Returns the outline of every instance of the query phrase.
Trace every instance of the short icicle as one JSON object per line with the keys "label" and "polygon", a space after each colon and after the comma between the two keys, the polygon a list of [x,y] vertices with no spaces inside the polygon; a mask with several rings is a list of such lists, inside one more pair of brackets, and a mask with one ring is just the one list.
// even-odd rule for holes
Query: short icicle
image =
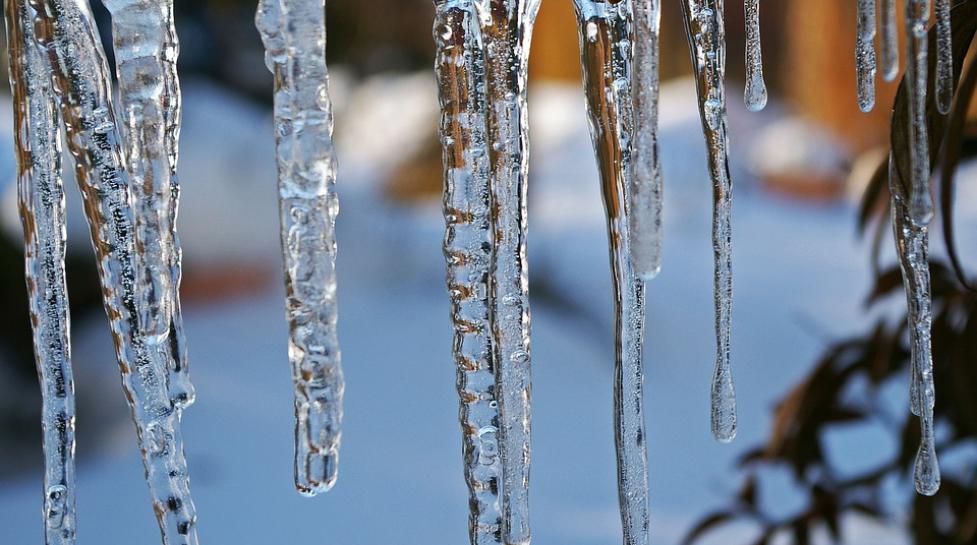
{"label": "short icicle", "polygon": [[911,165],[910,180],[911,193],[908,205],[911,221],[918,226],[928,225],[933,213],[933,205],[929,186],[930,170],[928,134],[926,119],[928,69],[928,53],[927,30],[930,7],[930,0],[906,0],[907,67],[904,78],[907,82],[909,119],[908,128],[910,146],[909,155]]}
{"label": "short icicle", "polygon": [[136,254],[139,264],[140,294],[148,311],[141,319],[142,336],[157,341],[149,346],[169,362],[169,393],[175,404],[183,409],[193,403],[196,391],[190,381],[178,286],[182,275],[180,242],[176,229],[179,193],[179,184],[176,176],[181,100],[177,68],[178,44],[173,15],[173,0],[102,0],[112,17],[112,28],[123,123],[129,171],[136,207],[136,234],[143,251]]}
{"label": "short icicle", "polygon": [[68,303],[65,278],[65,202],[61,169],[60,118],[51,86],[50,65],[36,41],[33,23],[34,13],[25,0],[6,0],[5,16],[9,74],[13,98],[19,205],[24,230],[25,252],[25,269],[29,299],[36,367],[41,384],[44,467],[44,532],[46,545],[72,545],[76,542],[75,481],[75,398],[70,352]]}
{"label": "short icicle", "polygon": [[954,91],[953,68],[953,58],[951,12],[950,0],[934,0],[935,4],[936,31],[937,35],[936,44],[937,51],[935,97],[937,108],[940,113],[944,115],[948,113],[952,104]]}
{"label": "short icicle", "polygon": [[858,0],[857,7],[856,62],[857,98],[859,108],[864,112],[869,112],[875,107],[875,78],[877,70],[877,62],[875,46],[876,26],[876,0]]}
{"label": "short icicle", "polygon": [[465,478],[469,491],[469,534],[471,545],[501,544],[501,513],[499,493],[502,464],[499,451],[499,412],[495,384],[496,364],[493,353],[489,280],[491,272],[493,235],[486,135],[486,105],[484,93],[485,60],[480,35],[479,22],[473,0],[436,0],[434,39],[437,47],[435,64],[441,104],[441,137],[444,165],[444,211],[446,226],[444,249],[447,265],[447,281],[451,304],[451,317],[454,329],[453,355],[456,366]]}
{"label": "short icicle", "polygon": [[724,85],[725,73],[725,41],[722,0],[682,0],[686,27],[695,73],[701,118],[708,154],[708,164],[713,186],[713,245],[715,261],[714,280],[715,320],[717,347],[716,365],[711,390],[712,409],[711,413],[713,437],[722,442],[730,442],[735,438],[737,426],[736,401],[730,359],[730,344],[732,300],[731,214],[732,184],[728,162],[729,148],[728,144],[726,102]]}
{"label": "short icicle", "polygon": [[762,110],[767,105],[768,95],[763,75],[763,67],[761,41],[760,18],[759,0],[746,0],[744,5],[746,24],[746,77],[747,83],[744,98],[747,109],[754,112]]}
{"label": "short icicle", "polygon": [[337,302],[335,221],[338,213],[338,199],[336,191],[336,163],[332,141],[333,119],[325,54],[325,0],[260,0],[255,22],[266,48],[266,63],[275,76],[275,112],[281,233],[286,279],[286,310],[289,327],[289,352],[295,388],[295,486],[300,493],[310,496],[329,490],[337,479],[344,385],[337,331]]}
{"label": "short icicle", "polygon": [[897,14],[897,0],[881,0],[879,17],[880,35],[880,60],[882,76],[885,81],[893,81],[899,73],[899,54]]}
{"label": "short icicle", "polygon": [[631,146],[634,127],[632,107],[632,6],[630,0],[615,3],[595,0],[575,0],[579,24],[584,79],[591,130],[600,173],[603,197],[607,215],[611,267],[615,292],[616,340],[614,407],[615,436],[618,470],[618,490],[625,545],[648,545],[650,528],[647,450],[645,440],[643,398],[644,283],[637,277],[631,259],[627,203],[634,169]]}
{"label": "short icicle", "polygon": [[660,34],[661,0],[635,0],[634,5],[634,84],[632,89],[634,96],[634,173],[628,209],[631,259],[637,275],[644,280],[651,280],[660,272],[662,260],[663,232],[663,183],[658,140],[660,80]]}
{"label": "short icicle", "polygon": [[527,96],[528,62],[534,21],[539,7],[539,0],[476,0],[476,10],[479,16],[485,63],[486,131],[492,199],[493,229],[495,234],[493,262],[489,287],[496,367],[496,389],[501,421],[499,440],[502,460],[502,538],[505,545],[528,545],[531,540],[529,509],[531,398],[530,318],[527,254],[528,123]]}
{"label": "short icicle", "polygon": [[159,339],[142,336],[141,318],[149,313],[138,276],[136,225],[128,176],[111,98],[111,87],[106,60],[87,0],[29,0],[36,13],[35,27],[53,68],[53,82],[66,129],[69,148],[76,160],[76,173],[84,198],[93,242],[98,259],[105,306],[110,322],[126,395],[133,413],[149,486],[164,545],[193,545],[197,543],[195,508],[189,491],[189,479],[180,429],[180,409],[173,401],[167,388],[169,363],[154,346]]}
{"label": "short icicle", "polygon": [[940,471],[935,446],[934,419],[935,394],[931,340],[932,307],[928,253],[928,226],[915,224],[910,217],[903,189],[904,185],[894,162],[890,157],[890,189],[891,193],[894,235],[907,298],[911,360],[910,372],[911,388],[910,393],[912,412],[920,417],[921,433],[921,444],[915,461],[914,480],[916,490],[923,495],[934,495],[940,487]]}

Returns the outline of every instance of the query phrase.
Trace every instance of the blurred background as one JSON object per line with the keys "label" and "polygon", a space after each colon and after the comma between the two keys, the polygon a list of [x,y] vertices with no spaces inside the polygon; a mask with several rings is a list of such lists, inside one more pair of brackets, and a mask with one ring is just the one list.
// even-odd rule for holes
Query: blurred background
{"label": "blurred background", "polygon": [[[292,392],[286,346],[271,108],[271,82],[253,20],[255,1],[197,0],[176,2],[184,108],[180,172],[183,189],[179,227],[186,257],[182,297],[197,403],[184,414],[184,432],[203,544],[320,543],[411,545],[466,542],[467,516],[441,241],[441,169],[430,0],[329,1],[329,53],[339,161],[340,335],[348,387],[340,482],[332,493],[309,501],[292,490]],[[733,357],[740,404],[740,434],[733,445],[716,444],[708,431],[708,394],[713,362],[711,191],[679,3],[663,2],[661,140],[666,188],[665,268],[648,290],[646,399],[655,541],[677,545],[707,515],[745,501],[763,517],[738,519],[702,536],[702,543],[804,542],[796,520],[809,521],[805,540],[832,542],[832,519],[846,542],[866,545],[948,541],[920,539],[910,473],[900,459],[907,437],[905,353],[890,353],[891,371],[868,386],[829,376],[832,404],[870,398],[877,404],[850,418],[818,405],[836,425],[815,427],[816,439],[779,456],[766,449],[768,463],[743,468],[743,456],[784,426],[782,401],[807,380],[826,349],[881,324],[896,330],[905,310],[896,275],[879,303],[865,305],[882,272],[872,269],[872,238],[857,236],[858,199],[887,149],[895,85],[879,81],[876,110],[862,115],[855,104],[855,2],[762,2],[762,40],[771,102],[763,113],[749,114],[743,104],[743,4],[729,0],[727,6],[729,108],[734,182],[735,311]],[[619,541],[612,427],[613,310],[604,218],[581,90],[576,25],[570,0],[543,2],[534,38],[531,66],[530,272],[533,321],[534,398],[532,503],[535,542],[590,545]],[[81,541],[109,545],[154,542],[157,532],[103,313],[78,191],[69,183],[69,278],[78,402],[78,528]],[[41,541],[40,399],[33,367],[15,193],[9,93],[4,89],[0,114],[0,298],[0,522],[7,544]],[[977,222],[973,168],[965,164],[958,176],[958,238],[966,264],[972,262]],[[951,479],[960,474],[964,512],[972,507],[977,441],[968,436],[942,460]],[[873,475],[867,499],[836,491],[825,508],[824,491],[843,478]],[[887,239],[878,258],[888,268],[894,259]],[[766,528],[782,522],[786,533],[767,536]],[[818,461],[799,471],[791,457]],[[95,5],[107,39],[108,14]],[[953,515],[953,532],[967,522]]]}

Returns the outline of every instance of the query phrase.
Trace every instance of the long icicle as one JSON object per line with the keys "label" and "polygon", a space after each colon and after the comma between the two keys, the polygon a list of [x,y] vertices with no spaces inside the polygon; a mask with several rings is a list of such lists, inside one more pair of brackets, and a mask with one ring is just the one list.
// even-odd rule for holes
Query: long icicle
{"label": "long icicle", "polygon": [[682,0],[685,21],[695,73],[701,118],[707,147],[709,168],[713,186],[713,245],[715,261],[714,281],[715,319],[717,346],[716,366],[711,389],[712,408],[711,413],[713,435],[720,441],[729,442],[735,438],[737,426],[736,404],[730,359],[730,344],[732,297],[731,218],[732,182],[729,174],[727,120],[724,84],[725,72],[725,41],[722,0]]}
{"label": "long icicle", "polygon": [[196,394],[189,377],[179,295],[181,272],[181,251],[175,223],[178,209],[179,185],[176,174],[180,120],[180,92],[176,63],[179,50],[173,15],[173,0],[103,0],[112,17],[112,29],[127,155],[127,162],[136,204],[136,234],[142,249],[138,254],[142,303],[149,311],[142,317],[144,337],[157,340],[150,347],[161,352],[159,356],[169,362],[169,393],[174,403],[183,409],[193,403]]}
{"label": "long icicle", "polygon": [[336,191],[336,163],[332,140],[333,119],[325,57],[325,0],[261,0],[255,20],[266,49],[266,63],[275,75],[275,113],[282,245],[285,263],[290,357],[295,387],[296,438],[295,451],[295,485],[301,494],[312,495],[329,490],[337,479],[344,386],[337,332],[335,220],[339,211]]}
{"label": "long icicle", "polygon": [[949,111],[952,103],[954,91],[953,78],[953,56],[950,0],[935,0],[935,6],[936,29],[937,35],[936,46],[937,50],[935,97],[937,108],[940,113],[946,115]]}
{"label": "long icicle", "polygon": [[539,7],[539,0],[477,0],[476,9],[479,15],[485,62],[486,116],[493,222],[495,241],[490,290],[496,371],[496,388],[501,418],[500,439],[503,468],[502,485],[503,540],[506,545],[527,545],[531,540],[529,511],[531,396],[530,315],[526,241],[527,235],[528,141],[527,88],[528,62],[534,21]]}
{"label": "long icicle", "polygon": [[644,426],[643,387],[644,283],[637,277],[631,259],[628,211],[629,194],[635,166],[632,162],[633,113],[632,108],[632,6],[630,0],[614,3],[590,0],[575,0],[579,25],[584,79],[591,130],[600,173],[603,196],[607,216],[611,266],[615,287],[616,337],[614,412],[619,501],[625,545],[647,545],[650,541],[649,493],[647,455]]}
{"label": "long icicle", "polygon": [[68,137],[67,142],[76,162],[76,173],[84,198],[94,246],[99,263],[104,302],[110,322],[126,395],[132,410],[154,507],[165,545],[193,545],[197,543],[195,509],[189,490],[189,480],[180,429],[180,408],[172,402],[167,388],[169,363],[152,346],[158,340],[143,337],[141,320],[149,311],[145,306],[137,271],[135,224],[130,189],[113,108],[107,64],[87,0],[29,0],[36,13],[36,29],[53,68],[53,81]]}
{"label": "long icicle", "polygon": [[858,0],[857,7],[856,60],[857,97],[859,108],[864,112],[869,112],[875,107],[875,78],[877,70],[877,63],[875,46],[876,26],[876,0]]}
{"label": "long icicle", "polygon": [[634,95],[634,120],[635,130],[633,150],[634,172],[629,204],[630,253],[635,272],[642,279],[649,280],[657,276],[661,269],[663,237],[663,182],[658,141],[660,78],[660,33],[661,0],[636,0],[633,5],[634,17],[634,85],[632,90]]}
{"label": "long icicle", "polygon": [[759,0],[746,0],[744,5],[746,24],[746,78],[747,82],[744,96],[747,109],[754,112],[762,110],[767,105],[768,95],[763,75],[763,67],[761,41]]}
{"label": "long icicle", "polygon": [[880,20],[880,60],[882,76],[885,81],[891,81],[895,79],[899,70],[899,54],[896,0],[881,0],[879,22]]}
{"label": "long icicle", "polygon": [[486,135],[486,105],[484,91],[485,60],[480,36],[479,23],[473,0],[436,0],[434,39],[437,47],[435,69],[437,75],[442,113],[441,123],[444,169],[444,211],[446,226],[444,249],[447,265],[447,281],[451,302],[451,317],[454,328],[453,355],[456,366],[465,478],[469,491],[469,532],[471,545],[501,544],[501,512],[499,494],[502,463],[499,453],[499,413],[495,384],[496,363],[493,354],[489,281],[491,272],[493,235]]}
{"label": "long icicle", "polygon": [[914,473],[915,488],[920,494],[934,495],[940,487],[940,471],[935,447],[934,424],[935,393],[931,341],[931,295],[928,253],[928,226],[915,224],[910,217],[898,172],[891,157],[889,172],[894,235],[907,298],[911,360],[910,377],[912,386],[910,396],[913,413],[920,417],[921,432],[921,442],[915,462]]}
{"label": "long icicle", "polygon": [[44,528],[46,545],[74,545],[76,536],[75,487],[75,401],[69,337],[69,316],[64,263],[66,238],[65,202],[61,169],[60,118],[51,87],[50,66],[36,41],[33,24],[34,13],[24,0],[7,0],[5,16],[10,83],[13,97],[19,204],[25,238],[25,270],[28,289],[36,366],[41,383],[44,466]]}

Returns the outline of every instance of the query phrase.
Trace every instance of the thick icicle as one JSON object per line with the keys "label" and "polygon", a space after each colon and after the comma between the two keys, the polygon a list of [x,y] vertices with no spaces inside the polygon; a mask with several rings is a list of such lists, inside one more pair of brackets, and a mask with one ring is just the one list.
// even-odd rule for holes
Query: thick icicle
{"label": "thick icicle", "polygon": [[60,118],[51,87],[50,65],[36,41],[33,24],[34,14],[24,0],[7,0],[5,15],[10,82],[13,96],[19,203],[25,238],[25,270],[28,288],[36,365],[41,384],[45,498],[43,512],[46,545],[74,545],[76,530],[75,497],[75,403],[73,378],[70,357],[68,304],[65,279],[65,203],[61,173]]}
{"label": "thick icicle", "polygon": [[714,282],[715,316],[717,343],[717,357],[711,391],[712,405],[712,433],[719,441],[728,442],[735,438],[737,425],[736,402],[730,360],[730,344],[732,297],[731,218],[732,183],[729,172],[726,104],[724,87],[725,67],[725,41],[722,0],[682,0],[686,26],[695,71],[701,118],[708,152],[708,163],[713,185],[713,243],[715,262]]}
{"label": "thick icicle", "polygon": [[759,20],[759,0],[746,0],[745,4],[746,34],[746,77],[747,81],[745,93],[745,104],[750,111],[760,111],[766,106],[768,95],[763,76],[763,68],[760,25]]}
{"label": "thick icicle", "polygon": [[858,0],[857,9],[856,60],[857,90],[858,107],[864,112],[872,111],[875,104],[875,79],[877,67],[875,44],[876,28],[876,0]]}
{"label": "thick icicle", "polygon": [[912,412],[920,417],[922,441],[915,461],[914,476],[915,486],[918,492],[925,495],[934,495],[940,487],[940,472],[935,447],[934,420],[935,393],[931,341],[931,295],[928,253],[928,226],[915,224],[910,217],[894,161],[890,160],[890,188],[892,196],[893,224],[897,251],[902,272],[907,299],[911,356],[910,377],[911,384],[910,395]]}
{"label": "thick icicle", "polygon": [[53,81],[68,137],[68,144],[76,163],[76,173],[84,198],[94,246],[99,263],[104,301],[114,338],[126,395],[132,409],[154,506],[165,545],[191,545],[197,543],[195,510],[189,491],[189,480],[180,430],[180,409],[171,401],[167,387],[169,363],[153,346],[159,340],[141,335],[141,318],[147,314],[137,271],[135,227],[130,190],[113,109],[108,68],[87,0],[29,0],[36,13],[36,28],[53,68]]}
{"label": "thick icicle", "polygon": [[619,498],[625,545],[648,545],[650,524],[647,455],[644,430],[642,357],[644,326],[644,284],[636,275],[631,260],[627,203],[634,169],[631,144],[633,124],[631,78],[632,30],[632,6],[629,0],[616,3],[587,0],[575,0],[579,23],[584,79],[591,131],[599,167],[608,224],[611,266],[614,278],[616,317],[615,402],[614,414]]}
{"label": "thick icicle", "polygon": [[503,467],[502,484],[503,541],[508,545],[530,544],[529,503],[531,396],[530,320],[526,240],[527,236],[528,140],[527,90],[528,62],[534,21],[539,7],[539,0],[476,0],[476,8],[480,21],[485,63],[486,122],[495,245],[490,288],[496,369],[496,388],[501,419],[500,442]]}
{"label": "thick icicle", "polygon": [[898,74],[899,68],[898,36],[896,0],[881,0],[880,29],[880,36],[881,64],[882,76],[885,81],[893,81]]}
{"label": "thick icicle", "polygon": [[295,455],[295,484],[300,493],[312,495],[329,490],[337,479],[344,386],[337,332],[335,220],[339,210],[336,189],[336,164],[332,140],[333,119],[325,57],[325,0],[262,0],[259,4],[256,22],[266,49],[266,63],[275,75],[275,113],[282,245],[286,270],[287,316],[289,324],[289,351],[295,387],[296,436]]}
{"label": "thick icicle", "polygon": [[935,98],[938,111],[944,115],[949,112],[952,102],[954,92],[953,77],[953,60],[951,14],[950,0],[934,0],[937,38],[936,42],[937,52]]}
{"label": "thick icicle", "polygon": [[660,37],[659,33],[661,8],[661,0],[635,0],[634,5],[634,115],[635,131],[633,151],[634,169],[628,211],[632,263],[638,276],[645,280],[650,280],[658,274],[661,267],[663,235],[663,180],[660,161],[658,140]]}
{"label": "thick icicle", "polygon": [[453,352],[457,373],[465,477],[469,491],[469,531],[471,545],[489,545],[501,543],[501,514],[499,491],[502,466],[499,450],[499,417],[495,380],[496,367],[493,353],[489,285],[491,271],[493,235],[486,135],[486,105],[484,93],[485,58],[480,37],[479,22],[473,0],[437,0],[434,37],[437,48],[435,68],[438,78],[442,112],[441,127],[444,167],[444,211],[446,226],[444,249],[447,265],[447,281],[451,302],[451,316],[454,329]]}
{"label": "thick icicle", "polygon": [[908,129],[910,146],[909,153],[911,165],[910,181],[911,193],[908,205],[910,218],[917,226],[927,225],[933,214],[933,206],[929,186],[930,171],[928,133],[926,117],[928,67],[927,60],[928,56],[927,29],[930,7],[930,0],[906,0],[907,67],[904,78],[908,83],[908,98],[909,120]]}
{"label": "thick icicle", "polygon": [[169,394],[177,406],[186,407],[194,401],[195,393],[189,375],[179,296],[179,284],[181,276],[181,251],[175,225],[180,187],[176,175],[180,118],[180,92],[177,71],[178,42],[173,19],[173,0],[102,0],[111,14],[114,45],[129,172],[136,205],[136,235],[142,250],[138,253],[141,305],[147,310],[140,318],[143,337],[155,340],[148,346],[169,362]]}

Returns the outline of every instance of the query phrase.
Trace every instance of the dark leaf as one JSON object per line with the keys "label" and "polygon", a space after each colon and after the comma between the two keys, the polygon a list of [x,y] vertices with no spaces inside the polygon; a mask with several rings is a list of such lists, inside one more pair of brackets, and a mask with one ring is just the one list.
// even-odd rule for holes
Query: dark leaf
{"label": "dark leaf", "polygon": [[954,207],[954,181],[957,168],[963,151],[964,135],[968,111],[977,87],[977,58],[968,64],[961,78],[948,119],[943,148],[940,184],[940,200],[944,240],[953,269],[960,283],[972,292],[974,289],[968,282],[960,261],[956,247],[953,221]]}
{"label": "dark leaf", "polygon": [[735,518],[736,514],[730,511],[721,511],[709,515],[700,521],[685,537],[682,542],[683,545],[689,545],[693,543],[707,532],[717,526],[730,521]]}

